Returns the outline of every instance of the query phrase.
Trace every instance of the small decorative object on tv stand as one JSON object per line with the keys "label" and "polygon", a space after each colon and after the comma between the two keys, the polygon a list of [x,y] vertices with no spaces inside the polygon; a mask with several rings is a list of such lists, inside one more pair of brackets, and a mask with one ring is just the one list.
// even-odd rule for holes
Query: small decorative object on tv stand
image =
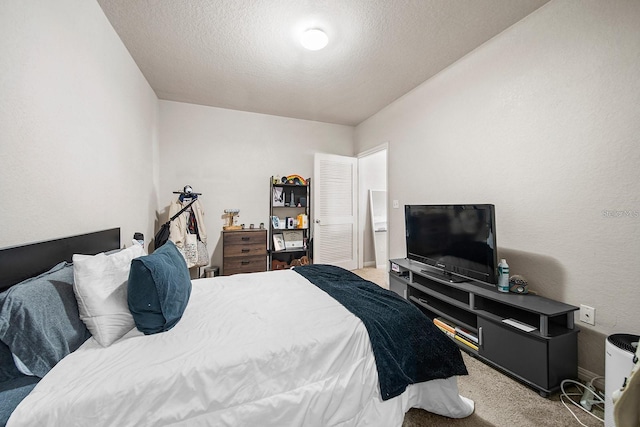
{"label": "small decorative object on tv stand", "polygon": [[520,381],[538,391],[541,396],[546,397],[559,389],[563,379],[577,379],[577,335],[579,331],[574,325],[574,313],[578,307],[531,294],[502,293],[497,291],[494,286],[486,286],[476,282],[453,283],[429,274],[422,263],[404,258],[390,260],[389,279],[389,289],[409,300],[431,319],[437,318],[445,320],[478,340],[477,349],[465,343],[465,336],[454,340],[462,350]]}

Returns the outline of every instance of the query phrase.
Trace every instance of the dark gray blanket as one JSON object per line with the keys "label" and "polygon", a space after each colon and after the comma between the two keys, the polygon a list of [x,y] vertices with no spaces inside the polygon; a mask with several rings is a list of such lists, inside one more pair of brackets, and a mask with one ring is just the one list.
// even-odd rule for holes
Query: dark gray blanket
{"label": "dark gray blanket", "polygon": [[341,268],[327,265],[307,265],[293,269],[334,298],[363,322],[368,332],[376,362],[382,399],[387,400],[403,393],[409,384],[467,374],[460,350],[454,342],[443,333],[416,307],[398,295]]}

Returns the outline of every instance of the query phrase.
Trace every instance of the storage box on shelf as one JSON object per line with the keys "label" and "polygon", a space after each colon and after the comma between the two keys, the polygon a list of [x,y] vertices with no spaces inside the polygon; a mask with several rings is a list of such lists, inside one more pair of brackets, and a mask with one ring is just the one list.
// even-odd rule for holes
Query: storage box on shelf
{"label": "storage box on shelf", "polygon": [[406,298],[423,311],[442,330],[446,331],[463,350],[534,388],[544,397],[560,388],[561,380],[577,377],[577,329],[574,324],[574,313],[578,307],[538,296],[498,292],[495,287],[475,282],[453,283],[429,274],[428,266],[408,259],[392,259],[389,275],[390,289]]}
{"label": "storage box on shelf", "polygon": [[270,188],[270,213],[268,246],[269,268],[273,270],[284,269],[299,265],[311,264],[311,239],[310,180],[306,179],[304,184],[275,183],[272,177]]}

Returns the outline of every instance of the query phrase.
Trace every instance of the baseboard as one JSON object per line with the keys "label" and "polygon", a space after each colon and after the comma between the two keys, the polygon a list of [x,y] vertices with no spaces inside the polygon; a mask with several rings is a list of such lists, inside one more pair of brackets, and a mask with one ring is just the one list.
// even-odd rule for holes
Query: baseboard
{"label": "baseboard", "polygon": [[375,268],[376,266],[376,262],[374,261],[367,261],[363,263],[363,267],[368,268],[366,267],[371,267]]}
{"label": "baseboard", "polygon": [[595,380],[594,380],[593,384],[596,388],[600,390],[604,390],[605,388],[604,378],[603,377],[584,368],[578,366],[578,379],[586,383],[590,382],[594,378],[601,377]]}

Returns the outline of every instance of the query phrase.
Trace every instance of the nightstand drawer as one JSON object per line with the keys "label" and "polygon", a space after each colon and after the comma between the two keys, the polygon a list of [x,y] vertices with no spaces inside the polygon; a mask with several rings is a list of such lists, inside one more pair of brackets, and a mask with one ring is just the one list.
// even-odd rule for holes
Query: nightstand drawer
{"label": "nightstand drawer", "polygon": [[237,244],[233,245],[226,245],[224,249],[224,253],[225,257],[241,257],[261,255],[267,256],[266,246],[262,243],[258,244],[247,244],[241,245]]}
{"label": "nightstand drawer", "polygon": [[225,275],[230,275],[240,273],[246,273],[266,271],[266,254],[263,256],[231,257],[224,259],[223,270]]}
{"label": "nightstand drawer", "polygon": [[224,233],[224,240],[223,242],[225,246],[238,245],[262,245],[265,249],[266,254],[266,229],[264,232],[256,231],[244,231],[230,232]]}

